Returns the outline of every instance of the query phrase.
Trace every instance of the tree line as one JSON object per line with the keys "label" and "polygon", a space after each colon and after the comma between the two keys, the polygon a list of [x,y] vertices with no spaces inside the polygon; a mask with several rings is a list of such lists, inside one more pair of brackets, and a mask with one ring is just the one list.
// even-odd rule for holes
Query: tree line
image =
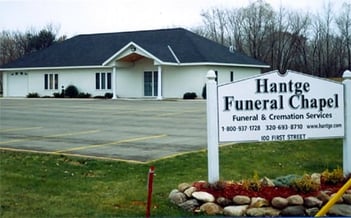
{"label": "tree line", "polygon": [[[278,70],[283,73],[288,69],[324,77],[340,77],[346,69],[351,69],[351,3],[344,2],[339,13],[334,13],[332,2],[328,3],[322,11],[314,14],[291,10],[283,7],[276,10],[268,3],[263,0],[254,0],[247,7],[235,8],[212,8],[202,12],[203,24],[192,29],[196,33],[226,46],[231,47],[235,50],[262,61],[270,65],[270,70]],[[52,25],[48,25],[40,31],[31,30],[24,33],[17,31],[0,31],[0,66],[32,52],[48,47],[57,42],[65,40],[65,36],[57,37],[58,30]]]}
{"label": "tree line", "polygon": [[264,62],[271,66],[269,70],[278,70],[285,73],[288,69],[324,77],[340,77],[346,69],[351,69],[351,3],[343,3],[340,13],[333,13],[333,6],[331,2],[326,5],[322,11],[316,14],[304,13],[281,7],[275,11],[272,6],[263,0],[257,0],[250,3],[247,7],[235,8],[213,8],[202,12],[203,24],[193,29],[193,31],[199,34],[226,46],[234,48],[235,51],[241,52]]}
{"label": "tree line", "polygon": [[66,36],[57,37],[57,32],[58,32],[57,28],[55,29],[53,25],[48,25],[39,31],[32,29],[25,32],[15,31],[8,31],[4,30],[0,32],[0,66],[15,60],[23,56],[28,54],[48,47],[52,45],[57,42],[65,40]]}

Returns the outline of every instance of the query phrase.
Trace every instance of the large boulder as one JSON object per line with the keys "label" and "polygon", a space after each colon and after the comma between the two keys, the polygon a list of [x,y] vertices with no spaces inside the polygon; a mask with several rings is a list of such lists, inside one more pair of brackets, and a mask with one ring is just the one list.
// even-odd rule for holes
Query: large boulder
{"label": "large boulder", "polygon": [[200,206],[200,211],[203,212],[208,215],[214,215],[222,213],[222,209],[223,210],[220,206],[215,203],[209,202],[205,203]]}
{"label": "large boulder", "polygon": [[250,197],[243,195],[237,195],[233,197],[233,203],[239,205],[245,205],[250,204],[251,200]]}
{"label": "large boulder", "polygon": [[343,204],[336,204],[332,206],[328,212],[328,215],[333,216],[345,216],[350,217],[351,215],[351,205]]}
{"label": "large boulder", "polygon": [[192,193],[192,197],[193,197],[198,200],[204,202],[214,202],[215,200],[214,196],[212,194],[202,191],[197,191]]}
{"label": "large boulder", "polygon": [[271,202],[272,206],[279,209],[282,209],[288,206],[288,200],[286,198],[280,197],[274,197]]}
{"label": "large boulder", "polygon": [[240,217],[245,215],[246,210],[248,207],[248,205],[240,205],[238,206],[228,206],[223,209],[223,214],[227,216],[235,216]]}
{"label": "large boulder", "polygon": [[173,189],[169,195],[169,198],[171,202],[177,205],[178,205],[186,201],[187,199],[186,195],[184,193],[180,192],[179,191],[175,189],[174,191]]}

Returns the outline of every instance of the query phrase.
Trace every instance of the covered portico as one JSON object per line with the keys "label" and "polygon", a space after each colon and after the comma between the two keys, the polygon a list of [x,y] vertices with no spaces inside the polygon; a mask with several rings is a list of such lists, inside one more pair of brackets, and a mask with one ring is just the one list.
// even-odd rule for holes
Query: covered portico
{"label": "covered portico", "polygon": [[153,55],[135,43],[131,41],[102,64],[105,66],[112,66],[112,85],[113,99],[117,99],[118,94],[117,83],[119,71],[122,69],[134,67],[137,63],[139,61],[144,58],[153,60],[153,65],[157,67],[157,71],[152,70],[148,71],[144,71],[144,97],[156,97],[157,100],[163,100],[162,89],[162,61],[157,58]]}

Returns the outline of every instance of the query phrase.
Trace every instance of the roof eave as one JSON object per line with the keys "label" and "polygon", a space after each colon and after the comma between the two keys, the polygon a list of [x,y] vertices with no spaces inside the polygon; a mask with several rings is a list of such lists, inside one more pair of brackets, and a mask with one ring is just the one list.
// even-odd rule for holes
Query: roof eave
{"label": "roof eave", "polygon": [[[184,63],[168,62],[164,62],[158,59],[155,60],[155,65],[159,65],[178,66],[199,66],[203,65],[212,66],[221,66],[236,67],[240,67],[261,68],[268,68],[271,66],[267,65],[255,65],[245,64],[227,63],[207,62],[194,62]],[[0,71],[16,71],[35,70],[56,70],[77,69],[90,69],[94,68],[101,69],[111,68],[111,66],[105,65],[91,65],[89,66],[66,66],[46,67],[29,67],[9,68],[0,68]]]}
{"label": "roof eave", "polygon": [[0,71],[16,71],[33,70],[54,70],[77,69],[84,69],[101,68],[110,68],[109,66],[95,65],[92,65],[88,66],[64,66],[46,67],[26,67],[8,68],[0,68]]}
{"label": "roof eave", "polygon": [[264,65],[246,64],[229,63],[211,62],[195,62],[183,63],[167,62],[163,62],[163,65],[181,66],[199,66],[203,65],[214,66],[221,66],[238,67],[242,67],[259,68],[268,68],[271,66],[269,65]]}

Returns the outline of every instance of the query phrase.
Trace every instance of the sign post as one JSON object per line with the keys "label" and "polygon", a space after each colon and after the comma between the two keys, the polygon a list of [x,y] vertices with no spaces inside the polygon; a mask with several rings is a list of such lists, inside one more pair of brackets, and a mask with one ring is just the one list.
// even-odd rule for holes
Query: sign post
{"label": "sign post", "polygon": [[218,136],[218,132],[217,101],[218,103],[217,96],[217,84],[215,80],[216,76],[215,72],[211,69],[207,74],[207,78],[208,80],[206,84],[207,106],[207,135],[208,157],[208,182],[212,184],[219,181],[219,167]]}
{"label": "sign post", "polygon": [[344,111],[345,121],[345,134],[343,142],[343,169],[344,175],[348,175],[351,171],[351,71],[347,70],[346,70],[343,75],[344,93],[344,97],[345,107]]}

